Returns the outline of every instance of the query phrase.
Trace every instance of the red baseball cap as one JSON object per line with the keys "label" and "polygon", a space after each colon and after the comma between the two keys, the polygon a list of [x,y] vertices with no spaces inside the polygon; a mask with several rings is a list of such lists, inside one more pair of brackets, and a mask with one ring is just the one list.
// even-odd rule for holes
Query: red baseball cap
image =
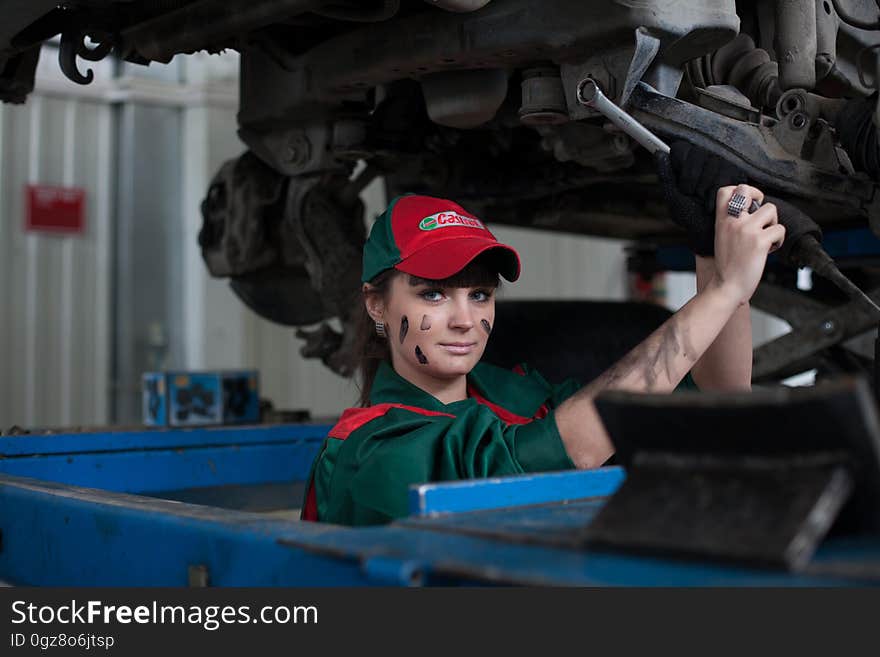
{"label": "red baseball cap", "polygon": [[500,243],[479,219],[452,201],[422,195],[404,195],[394,199],[384,213],[378,217],[364,246],[362,280],[368,282],[381,272],[391,268],[425,279],[440,280],[450,277],[463,269],[478,256],[491,250],[497,253],[498,272],[507,280],[514,281],[519,277],[521,268],[518,254],[512,247]]}

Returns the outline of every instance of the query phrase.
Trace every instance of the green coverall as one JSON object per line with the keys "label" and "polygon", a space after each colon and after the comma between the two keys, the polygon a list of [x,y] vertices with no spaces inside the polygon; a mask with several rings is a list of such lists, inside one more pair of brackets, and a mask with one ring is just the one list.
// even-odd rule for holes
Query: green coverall
{"label": "green coverall", "polygon": [[571,379],[560,385],[550,385],[539,373],[520,367],[514,372],[480,362],[468,376],[468,399],[446,405],[398,375],[388,363],[381,363],[372,386],[371,407],[348,409],[331,431],[312,468],[302,518],[351,525],[380,524],[408,514],[408,486],[415,484],[568,469],[575,467],[564,449],[554,417],[554,409],[581,386]]}

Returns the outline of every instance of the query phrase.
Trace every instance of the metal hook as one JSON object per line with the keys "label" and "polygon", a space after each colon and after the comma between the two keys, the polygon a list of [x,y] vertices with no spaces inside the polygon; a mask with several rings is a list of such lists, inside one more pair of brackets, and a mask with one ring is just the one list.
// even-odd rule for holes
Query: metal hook
{"label": "metal hook", "polygon": [[85,75],[81,74],[77,66],[76,58],[79,53],[81,48],[85,48],[84,41],[85,33],[80,29],[73,31],[67,31],[62,34],[59,52],[59,64],[62,71],[68,79],[78,84],[85,85],[90,84],[94,78],[94,74],[92,70],[88,69]]}

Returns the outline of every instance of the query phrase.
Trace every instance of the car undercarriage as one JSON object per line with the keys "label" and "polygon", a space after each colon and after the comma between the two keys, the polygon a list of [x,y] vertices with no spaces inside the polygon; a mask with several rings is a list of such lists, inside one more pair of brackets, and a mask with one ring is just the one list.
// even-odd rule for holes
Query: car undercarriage
{"label": "car undercarriage", "polygon": [[[352,313],[359,288],[361,247],[365,236],[360,190],[381,177],[389,194],[416,192],[453,198],[493,223],[630,240],[653,249],[683,243],[683,234],[669,218],[652,155],[577,98],[579,83],[590,77],[616,103],[664,140],[688,140],[741,167],[754,184],[799,206],[826,231],[867,226],[880,236],[880,168],[876,132],[880,21],[877,3],[861,0],[698,1],[583,0],[94,0],[72,1],[14,0],[0,3],[0,100],[23,103],[32,90],[41,44],[60,35],[59,66],[72,83],[89,84],[88,63],[111,55],[137,64],[166,63],[178,54],[233,49],[241,53],[239,135],[249,152],[221,167],[205,195],[199,245],[211,275],[227,278],[241,300],[263,317],[288,326],[310,326],[338,316],[342,332],[325,323],[306,334],[304,351],[343,375],[351,372]],[[792,290],[793,273],[772,267],[753,304],[810,329],[755,355],[758,378],[775,379],[809,365],[809,359],[875,327],[877,319],[864,306],[819,283],[810,295]],[[880,281],[871,265],[846,272],[872,296]],[[850,355],[843,359],[851,369],[868,368],[867,360]],[[828,312],[836,312],[834,330],[828,330]]]}

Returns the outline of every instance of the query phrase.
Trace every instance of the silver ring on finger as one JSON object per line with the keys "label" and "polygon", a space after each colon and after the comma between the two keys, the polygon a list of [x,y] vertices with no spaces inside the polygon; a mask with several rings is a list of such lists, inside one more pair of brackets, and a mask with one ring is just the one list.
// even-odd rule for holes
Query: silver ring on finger
{"label": "silver ring on finger", "polygon": [[729,216],[736,218],[740,217],[743,211],[745,210],[747,201],[748,200],[746,196],[738,192],[733,195],[728,204],[726,212]]}

